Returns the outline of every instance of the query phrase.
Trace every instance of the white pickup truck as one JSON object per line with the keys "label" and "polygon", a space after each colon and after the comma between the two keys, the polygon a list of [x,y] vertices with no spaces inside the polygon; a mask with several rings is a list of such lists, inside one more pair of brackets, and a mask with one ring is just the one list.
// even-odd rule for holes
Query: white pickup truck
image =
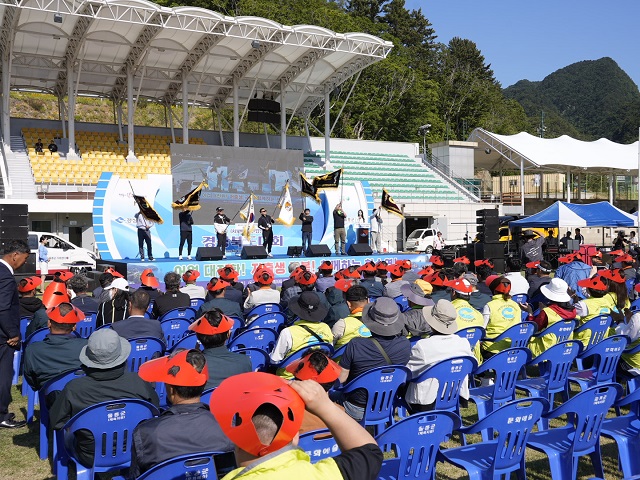
{"label": "white pickup truck", "polygon": [[36,273],[40,274],[38,252],[39,244],[39,240],[43,235],[47,240],[45,245],[48,249],[49,267],[50,274],[63,270],[88,271],[96,269],[96,255],[92,252],[86,249],[79,247],[55,234],[48,232],[39,232],[29,231],[28,243],[32,253],[36,254]]}
{"label": "white pickup truck", "polygon": [[[405,251],[431,254],[433,250],[433,243],[439,230],[432,228],[427,228],[425,229],[416,229],[408,236],[405,242],[404,249]],[[443,234],[446,246],[463,245],[466,243],[463,239],[449,240]]]}

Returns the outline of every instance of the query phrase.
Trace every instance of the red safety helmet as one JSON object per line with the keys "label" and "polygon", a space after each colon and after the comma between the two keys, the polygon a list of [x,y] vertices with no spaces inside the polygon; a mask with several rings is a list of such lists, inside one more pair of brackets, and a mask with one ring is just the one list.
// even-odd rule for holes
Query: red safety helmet
{"label": "red safety helmet", "polygon": [[51,282],[46,288],[43,294],[42,301],[46,308],[50,308],[64,302],[70,302],[70,298],[66,288],[66,284],[63,282]]}
{"label": "red safety helmet", "polygon": [[208,291],[214,292],[222,290],[231,285],[231,284],[224,280],[213,277],[208,283],[206,287]]}
{"label": "red safety helmet", "polygon": [[329,272],[333,271],[333,265],[330,260],[326,260],[322,262],[319,267],[319,270],[323,271],[327,271]]}
{"label": "red safety helmet", "polygon": [[[62,324],[76,324],[81,321],[85,319],[85,314],[80,310],[68,302],[61,302],[61,303],[53,307],[47,309],[46,312],[49,319],[54,322]],[[60,312],[60,306],[62,303],[66,303],[73,308],[65,315]]]}
{"label": "red safety helmet", "polygon": [[33,290],[42,284],[41,278],[37,276],[31,276],[33,277],[28,277],[21,280],[18,284],[18,291],[21,293],[29,292]]}
{"label": "red safety helmet", "polygon": [[603,282],[599,276],[593,276],[595,277],[580,280],[577,283],[578,286],[587,288],[592,290],[601,291],[607,291],[608,289],[607,285]]}
{"label": "red safety helmet", "polygon": [[196,281],[198,277],[199,279],[200,273],[198,270],[193,270],[189,269],[182,275],[182,279],[186,282],[189,282]]}
{"label": "red safety helmet", "polygon": [[[310,351],[298,360],[293,362],[286,367],[286,371],[290,373],[298,380],[314,380],[319,383],[322,384],[333,382],[338,379],[342,369],[337,363],[326,356],[326,354],[321,351]],[[326,359],[328,363],[324,370],[320,373],[312,366],[309,360],[311,355],[315,353],[317,355],[323,355]]]}
{"label": "red safety helmet", "polygon": [[343,279],[338,279],[334,285],[334,287],[343,292],[346,292],[352,285],[353,287],[353,280]]}
{"label": "red safety helmet", "polygon": [[179,350],[168,356],[165,356],[148,361],[140,365],[138,372],[139,377],[148,382],[161,382],[175,386],[194,387],[202,386],[208,381],[208,371],[206,363],[201,372],[198,372],[192,364],[187,361],[187,356],[190,350]]}
{"label": "red safety helmet", "polygon": [[203,316],[194,321],[188,328],[188,330],[193,332],[198,333],[205,335],[213,335],[222,333],[226,333],[232,329],[234,325],[234,321],[230,318],[222,314],[222,319],[217,327],[213,327],[205,317]]}
{"label": "red safety helmet", "polygon": [[158,288],[159,284],[158,280],[155,276],[151,268],[144,270],[141,275],[141,283],[146,286],[152,288]]}
{"label": "red safety helmet", "polygon": [[620,269],[615,269],[611,270],[607,269],[601,269],[596,273],[602,277],[612,281],[616,283],[625,283],[626,279],[624,275]]}
{"label": "red safety helmet", "polygon": [[235,270],[233,266],[228,264],[221,268],[217,272],[219,277],[227,281],[234,281],[238,279],[239,273]]}
{"label": "red safety helmet", "polygon": [[436,255],[432,255],[429,260],[432,264],[433,265],[442,267],[444,266],[444,262],[442,258],[440,256]]}
{"label": "red safety helmet", "polygon": [[468,280],[464,279],[456,279],[449,281],[445,281],[445,286],[449,287],[458,292],[466,295],[470,295],[474,290],[474,288]]}
{"label": "red safety helmet", "polygon": [[114,267],[107,267],[109,268],[105,269],[104,273],[108,273],[115,277],[120,278],[124,278],[124,276],[118,272],[116,271]]}
{"label": "red safety helmet", "polygon": [[295,278],[295,282],[301,285],[309,286],[314,284],[317,280],[317,276],[313,273],[309,271],[301,271]]}
{"label": "red safety helmet", "polygon": [[264,266],[258,268],[255,272],[253,277],[255,282],[262,285],[270,285],[273,283],[274,277],[273,271],[266,267]]}
{"label": "red safety helmet", "polygon": [[466,265],[470,265],[471,262],[470,262],[469,258],[465,256],[460,256],[462,257],[457,257],[453,259],[453,263],[461,263]]}

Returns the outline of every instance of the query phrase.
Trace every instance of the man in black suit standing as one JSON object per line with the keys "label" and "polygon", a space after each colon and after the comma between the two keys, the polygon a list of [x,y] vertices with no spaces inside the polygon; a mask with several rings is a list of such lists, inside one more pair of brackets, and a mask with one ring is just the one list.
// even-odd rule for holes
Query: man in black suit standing
{"label": "man in black suit standing", "polygon": [[16,421],[14,413],[9,413],[8,407],[11,402],[11,385],[13,374],[13,358],[15,350],[20,348],[20,307],[17,286],[14,276],[14,271],[25,264],[30,253],[30,249],[26,241],[16,240],[5,245],[4,254],[0,261],[0,428],[20,428],[26,425],[26,421]]}

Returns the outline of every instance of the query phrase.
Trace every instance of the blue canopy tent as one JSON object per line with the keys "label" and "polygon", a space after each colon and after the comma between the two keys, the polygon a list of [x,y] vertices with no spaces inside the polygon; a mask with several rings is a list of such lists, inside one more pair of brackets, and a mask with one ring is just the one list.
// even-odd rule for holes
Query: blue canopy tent
{"label": "blue canopy tent", "polygon": [[538,213],[522,219],[510,222],[510,227],[519,227],[524,228],[537,227],[541,228],[578,227],[630,227],[637,226],[637,218],[617,208],[610,203],[605,201],[588,204],[574,204],[559,201]]}

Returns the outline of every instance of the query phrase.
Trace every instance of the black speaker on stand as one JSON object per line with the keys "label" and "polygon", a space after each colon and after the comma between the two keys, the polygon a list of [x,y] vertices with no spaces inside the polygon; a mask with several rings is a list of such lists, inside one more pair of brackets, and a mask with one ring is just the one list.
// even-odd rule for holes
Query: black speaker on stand
{"label": "black speaker on stand", "polygon": [[195,259],[198,261],[221,260],[224,255],[220,247],[198,247],[196,253]]}
{"label": "black speaker on stand", "polygon": [[348,250],[348,255],[353,256],[361,256],[372,255],[373,252],[369,244],[359,243],[354,243],[356,244],[351,244]]}
{"label": "black speaker on stand", "polygon": [[248,246],[244,246],[241,252],[241,259],[262,259],[267,258],[267,253],[266,249],[262,246],[254,245],[256,246],[250,245],[246,245]]}
{"label": "black speaker on stand", "polygon": [[300,257],[302,254],[302,246],[289,246],[287,249],[287,256],[292,257]]}
{"label": "black speaker on stand", "polygon": [[306,252],[306,256],[311,257],[327,257],[331,256],[331,252],[330,248],[326,245],[322,244],[318,244],[316,245],[310,245]]}

